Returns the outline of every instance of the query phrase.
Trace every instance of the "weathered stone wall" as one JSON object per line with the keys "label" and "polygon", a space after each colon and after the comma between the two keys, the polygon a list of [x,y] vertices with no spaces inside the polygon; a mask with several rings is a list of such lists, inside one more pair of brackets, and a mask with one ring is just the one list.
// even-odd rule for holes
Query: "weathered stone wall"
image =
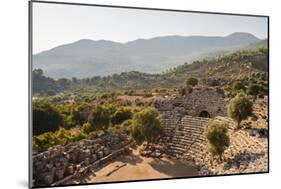
{"label": "weathered stone wall", "polygon": [[193,89],[182,96],[180,95],[176,95],[168,98],[164,100],[159,100],[154,103],[155,108],[161,112],[168,111],[174,111],[179,114],[186,115],[190,115],[196,117],[201,116],[200,114],[203,112],[207,112],[210,117],[221,116],[226,116],[227,112],[227,100],[225,99],[221,89],[214,87],[198,87]]}
{"label": "weathered stone wall", "polygon": [[130,142],[127,135],[117,134],[119,135],[107,134],[102,137],[93,139],[86,139],[76,143],[69,144],[65,146],[56,146],[48,149],[48,150],[33,156],[33,178],[34,186],[50,186],[59,184],[64,182],[74,177],[79,177],[84,174],[91,169],[95,168],[99,166],[106,161],[113,158],[117,155],[125,152],[129,150],[129,144]]}

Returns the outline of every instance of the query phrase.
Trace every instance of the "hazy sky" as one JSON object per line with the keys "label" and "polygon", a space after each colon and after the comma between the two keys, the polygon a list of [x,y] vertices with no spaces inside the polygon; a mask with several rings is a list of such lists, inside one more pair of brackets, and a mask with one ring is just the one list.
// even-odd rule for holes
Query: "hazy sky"
{"label": "hazy sky", "polygon": [[73,42],[81,39],[106,40],[110,40],[118,42],[125,42],[141,38],[150,38],[158,36],[175,35],[189,36],[190,35],[225,36],[235,32],[249,32],[262,39],[267,37],[267,19],[263,17],[255,17],[237,16],[193,13],[179,12],[159,11],[145,10],[127,9],[69,5],[38,3],[33,3],[33,51],[35,53],[55,47],[59,45]]}

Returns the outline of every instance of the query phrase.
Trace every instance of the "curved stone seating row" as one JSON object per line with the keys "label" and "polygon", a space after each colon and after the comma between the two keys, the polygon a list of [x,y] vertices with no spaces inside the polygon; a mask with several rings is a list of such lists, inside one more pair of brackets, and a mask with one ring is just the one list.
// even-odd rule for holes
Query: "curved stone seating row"
{"label": "curved stone seating row", "polygon": [[[228,130],[230,137],[230,147],[223,153],[223,162],[213,161],[208,149],[208,143],[204,135],[204,130],[208,124],[209,118],[194,117],[186,115],[176,124],[172,125],[173,130],[164,130],[171,133],[165,133],[172,137],[165,143],[170,155],[176,157],[191,160],[199,167],[199,174],[203,175],[218,174],[231,174],[243,172],[244,173],[250,172],[267,171],[268,166],[267,155],[268,144],[266,139],[259,138],[249,135],[248,131],[241,129],[235,132],[236,123],[230,118],[218,116],[214,120],[222,121],[228,124]],[[170,121],[166,120],[163,120],[164,126],[171,127],[169,125],[174,117],[170,117]]]}
{"label": "curved stone seating row", "polygon": [[176,130],[170,143],[168,143],[168,148],[172,151],[174,155],[182,155],[187,153],[190,149],[190,148],[197,140],[199,138],[203,135],[204,129],[206,126],[209,120],[208,118],[202,118],[194,117],[186,115],[181,120],[179,125]]}
{"label": "curved stone seating row", "polygon": [[[203,142],[197,142],[192,145],[189,150],[184,156],[184,157],[192,159],[200,168],[199,174],[203,175],[216,174],[229,174],[255,172],[262,172],[267,171],[268,167],[267,146],[267,140],[262,140],[256,137],[252,137],[244,130],[240,130],[235,132],[231,130],[229,131],[230,137],[230,147],[224,152],[223,157],[224,161],[219,163],[219,162],[211,160],[211,156],[208,149],[207,141]],[[235,123],[230,121],[230,127],[234,127]]]}

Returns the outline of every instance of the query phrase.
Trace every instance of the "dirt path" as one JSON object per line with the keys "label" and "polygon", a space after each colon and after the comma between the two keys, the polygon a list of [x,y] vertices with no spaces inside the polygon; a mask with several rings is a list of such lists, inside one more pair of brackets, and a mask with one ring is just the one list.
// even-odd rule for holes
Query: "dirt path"
{"label": "dirt path", "polygon": [[159,159],[149,158],[140,156],[138,150],[133,150],[133,154],[118,157],[114,162],[104,167],[95,173],[95,174],[88,177],[83,180],[87,183],[107,182],[114,181],[138,180],[145,179],[157,179],[162,178],[181,177],[196,176],[197,172],[195,167],[182,160],[173,160],[165,158]]}

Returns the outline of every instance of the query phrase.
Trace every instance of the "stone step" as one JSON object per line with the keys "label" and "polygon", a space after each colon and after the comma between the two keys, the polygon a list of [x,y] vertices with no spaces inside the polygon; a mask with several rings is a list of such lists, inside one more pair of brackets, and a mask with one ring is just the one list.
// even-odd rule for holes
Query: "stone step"
{"label": "stone step", "polygon": [[173,141],[171,142],[173,146],[181,146],[186,147],[192,144],[194,142],[192,141]]}

